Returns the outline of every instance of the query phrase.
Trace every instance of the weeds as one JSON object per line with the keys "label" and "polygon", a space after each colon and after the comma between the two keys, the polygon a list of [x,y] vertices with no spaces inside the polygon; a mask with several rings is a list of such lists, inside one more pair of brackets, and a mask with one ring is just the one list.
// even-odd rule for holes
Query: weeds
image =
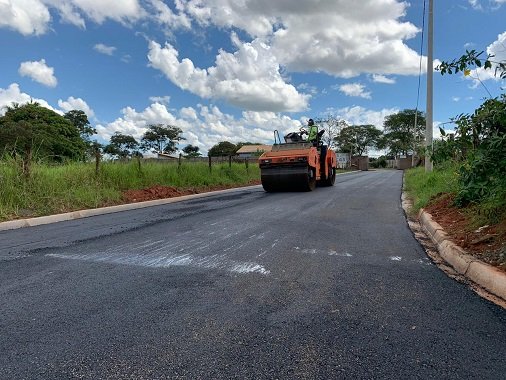
{"label": "weeds", "polygon": [[141,189],[155,185],[172,186],[183,189],[194,188],[203,188],[219,185],[244,185],[259,177],[258,165],[249,165],[248,170],[244,164],[233,163],[231,168],[226,164],[215,164],[210,172],[207,163],[183,163],[179,168],[177,164],[144,161],[112,162],[103,162],[98,172],[96,172],[94,163],[81,163],[71,162],[63,165],[33,164],[31,174],[27,179],[23,176],[16,162],[7,159],[0,161],[0,221],[23,216],[39,216],[87,208],[93,208],[120,202],[122,191],[130,189]]}

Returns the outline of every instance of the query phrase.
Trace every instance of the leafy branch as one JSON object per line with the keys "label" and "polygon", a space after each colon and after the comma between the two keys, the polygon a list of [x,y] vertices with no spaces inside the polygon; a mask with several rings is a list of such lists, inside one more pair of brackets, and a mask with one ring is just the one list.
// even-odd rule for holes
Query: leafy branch
{"label": "leafy branch", "polygon": [[466,53],[459,58],[455,59],[450,62],[446,61],[441,62],[441,64],[436,67],[436,70],[441,72],[442,75],[463,72],[465,76],[469,75],[472,67],[482,67],[485,69],[492,69],[493,65],[495,65],[495,76],[499,76],[502,79],[506,79],[506,61],[495,61],[491,59],[495,55],[487,55],[487,59],[482,57],[484,51],[478,52],[475,50],[466,50]]}

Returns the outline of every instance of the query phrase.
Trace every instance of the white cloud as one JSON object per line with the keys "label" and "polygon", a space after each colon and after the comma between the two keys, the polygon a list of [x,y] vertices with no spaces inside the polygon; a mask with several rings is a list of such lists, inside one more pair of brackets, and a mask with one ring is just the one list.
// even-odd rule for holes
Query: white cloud
{"label": "white cloud", "polygon": [[359,97],[367,99],[371,99],[371,92],[367,91],[365,91],[365,86],[359,83],[349,83],[341,85],[338,88],[341,92],[348,96],[353,97]]}
{"label": "white cloud", "polygon": [[48,87],[56,87],[57,83],[57,79],[54,75],[54,68],[47,66],[45,60],[41,59],[40,61],[29,61],[21,63],[18,71],[21,76],[27,76],[31,78],[31,79]]}
{"label": "white cloud", "polygon": [[65,102],[61,99],[58,100],[58,105],[65,113],[74,110],[80,110],[84,112],[90,118],[94,117],[94,112],[88,104],[83,99],[70,96]]}
{"label": "white cloud", "polygon": [[40,35],[45,33],[50,29],[51,17],[51,10],[55,10],[59,14],[61,21],[72,24],[84,29],[86,25],[84,20],[88,19],[96,23],[102,23],[108,19],[125,24],[136,21],[146,16],[146,13],[140,4],[138,0],[117,0],[113,1],[93,0],[0,0],[0,26],[14,30],[24,35]]}
{"label": "white cloud", "polygon": [[196,111],[193,107],[183,107],[179,112],[182,118],[192,120],[197,120],[198,118]]}
{"label": "white cloud", "polygon": [[4,115],[7,106],[12,106],[13,102],[21,105],[30,102],[37,102],[42,106],[61,114],[62,112],[53,108],[43,99],[39,99],[31,97],[30,95],[22,92],[21,91],[17,83],[11,83],[7,89],[0,88],[0,116]]}
{"label": "white cloud", "polygon": [[396,80],[392,78],[390,78],[380,74],[373,74],[372,77],[373,82],[387,84],[395,84],[396,82]]}
{"label": "white cloud", "polygon": [[328,113],[335,116],[339,119],[346,121],[350,125],[373,125],[382,130],[383,128],[383,123],[386,116],[400,112],[398,108],[383,109],[379,111],[371,110],[358,106],[354,106],[352,107],[347,107],[336,109],[328,109],[327,112]]}
{"label": "white cloud", "polygon": [[116,49],[116,47],[112,46],[108,46],[104,44],[100,43],[94,46],[94,50],[95,50],[100,53],[103,54],[111,56],[113,55]]}
{"label": "white cloud", "polygon": [[[486,52],[488,55],[493,56],[490,60],[494,62],[506,62],[506,31],[501,34],[499,34],[496,41],[495,41],[487,47]],[[490,80],[494,80],[500,82],[501,80],[500,76],[495,74],[498,67],[497,63],[492,63],[492,69],[485,69],[482,67],[472,70],[470,74],[467,78],[471,79],[475,81],[475,86],[479,86],[479,80],[483,81]]]}
{"label": "white cloud", "polygon": [[488,9],[494,10],[500,8],[502,4],[506,4],[506,0],[487,0],[486,4],[481,4],[484,2],[481,0],[468,0],[468,2],[471,6],[473,9],[483,11],[481,10]]}
{"label": "white cloud", "polygon": [[170,7],[160,0],[148,0],[149,5],[153,8],[154,13],[153,17],[156,22],[164,27],[165,27],[165,33],[170,36],[172,35],[172,31],[178,29],[191,29],[191,21],[190,17],[186,14],[182,12],[182,8],[180,2],[176,1],[176,7],[179,8],[179,12],[175,13]]}
{"label": "white cloud", "polygon": [[249,110],[264,111],[299,111],[307,108],[309,95],[299,93],[294,86],[285,82],[280,73],[280,67],[270,48],[259,39],[257,39],[250,43],[240,43],[239,50],[232,54],[221,50],[216,59],[216,65],[205,69],[197,68],[190,59],[186,58],[179,61],[177,50],[167,42],[164,47],[154,41],[150,41],[148,58],[152,67],[158,69],[164,73],[166,77],[179,87],[205,98],[223,99],[235,106]]}
{"label": "white cloud", "polygon": [[317,1],[265,0],[248,1],[224,0],[189,0],[182,3],[186,12],[201,25],[211,24],[224,28],[236,28],[244,30],[253,37],[268,38],[274,54],[279,62],[291,71],[305,72],[310,71],[320,71],[336,76],[348,78],[364,73],[417,75],[419,66],[419,55],[405,44],[404,40],[412,38],[420,31],[415,25],[400,20],[406,16],[407,2],[392,0],[367,0],[354,2],[347,0]]}
{"label": "white cloud", "polygon": [[26,0],[22,1],[12,0],[2,0],[0,3],[0,28],[5,27],[16,31],[24,35],[40,35],[45,33],[48,29],[48,25],[51,19],[49,11],[45,5],[39,0]]}
{"label": "white cloud", "polygon": [[158,103],[168,105],[170,101],[170,96],[153,96],[148,99],[153,103]]}
{"label": "white cloud", "polygon": [[93,0],[41,0],[49,7],[55,7],[64,21],[80,27],[85,27],[85,20],[86,18],[96,23],[100,24],[108,19],[126,24],[127,23],[136,21],[146,15],[138,0],[117,0],[113,1]]}
{"label": "white cloud", "polygon": [[96,129],[101,139],[108,140],[116,132],[132,135],[139,140],[146,130],[147,125],[160,123],[179,126],[183,131],[183,136],[187,139],[180,143],[181,147],[190,144],[199,146],[203,154],[214,145],[221,141],[227,141],[234,142],[245,141],[265,143],[269,144],[273,142],[273,130],[278,129],[281,134],[298,130],[301,126],[300,121],[294,120],[287,116],[272,112],[264,112],[244,111],[239,119],[232,115],[224,113],[216,106],[210,106],[198,105],[197,109],[190,107],[184,107],[172,114],[166,106],[158,103],[154,103],[140,112],[128,106],[121,111],[122,116],[110,123],[97,125]]}
{"label": "white cloud", "polygon": [[482,10],[482,7],[479,0],[468,0],[468,1],[472,8],[478,10]]}

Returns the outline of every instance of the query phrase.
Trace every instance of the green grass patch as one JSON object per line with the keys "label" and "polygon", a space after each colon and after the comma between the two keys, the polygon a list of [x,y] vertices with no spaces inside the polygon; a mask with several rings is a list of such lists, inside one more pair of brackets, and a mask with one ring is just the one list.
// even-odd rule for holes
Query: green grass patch
{"label": "green grass patch", "polygon": [[408,170],[405,171],[405,190],[412,199],[414,204],[413,211],[416,212],[420,209],[428,205],[431,200],[435,198],[438,194],[445,193],[455,193],[458,189],[458,168],[455,166],[436,167],[432,172],[426,173],[424,168],[420,167]]}
{"label": "green grass patch", "polygon": [[95,174],[95,166],[91,163],[71,163],[60,165],[33,164],[32,173],[28,179],[23,176],[15,161],[0,161],[0,220],[7,220],[19,217],[47,215],[86,208],[93,208],[121,202],[121,191],[132,189],[140,189],[156,185],[169,186],[184,189],[203,189],[214,186],[238,186],[247,184],[251,181],[260,178],[258,165],[250,163],[247,169],[244,163],[233,163],[230,168],[228,163],[213,164],[211,172],[206,162],[183,162],[180,167],[175,163],[155,162],[151,161],[105,162],[101,164],[99,172]]}

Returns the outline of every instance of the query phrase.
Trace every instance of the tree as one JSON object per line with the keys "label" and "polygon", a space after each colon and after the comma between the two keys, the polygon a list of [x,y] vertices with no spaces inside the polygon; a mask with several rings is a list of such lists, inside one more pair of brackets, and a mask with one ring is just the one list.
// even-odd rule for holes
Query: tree
{"label": "tree", "polygon": [[230,142],[226,141],[222,141],[210,148],[208,154],[210,156],[226,156],[235,155],[235,154],[238,149],[236,145]]}
{"label": "tree", "polygon": [[125,158],[133,156],[138,154],[139,143],[137,141],[133,136],[121,134],[120,132],[116,132],[112,137],[111,135],[110,143],[104,149],[104,153],[106,153],[121,158]]}
{"label": "tree", "polygon": [[[416,111],[413,109],[406,109],[396,114],[393,114],[386,117],[384,123],[384,139],[383,143],[384,147],[389,149],[391,155],[395,156],[400,154],[407,155],[411,152],[419,151],[423,145],[425,126],[425,115],[420,111]],[[415,127],[415,113],[417,121]]]}
{"label": "tree", "polygon": [[81,110],[72,110],[64,114],[64,118],[70,121],[78,130],[82,139],[88,142],[91,136],[97,133],[96,129],[91,126],[86,113]]}
{"label": "tree", "polygon": [[338,150],[344,153],[350,153],[360,156],[367,152],[367,149],[371,147],[373,148],[378,147],[382,132],[373,125],[356,125],[343,128],[334,140]]}
{"label": "tree", "polygon": [[144,134],[141,139],[141,150],[146,151],[151,150],[156,153],[165,153],[170,154],[176,152],[177,150],[176,146],[179,141],[185,139],[181,136],[182,130],[176,126],[159,124],[153,124],[148,126],[148,130]]}
{"label": "tree", "polygon": [[31,102],[23,105],[15,104],[7,108],[5,115],[0,118],[0,151],[15,156],[21,157],[23,164],[23,173],[28,174],[32,158],[38,158],[53,161],[62,161],[66,159],[79,159],[83,157],[87,145],[80,136],[78,130],[71,122],[55,112],[46,108],[35,102]]}
{"label": "tree", "polygon": [[187,158],[201,157],[201,153],[199,152],[199,148],[198,146],[194,146],[190,144],[183,148],[184,156]]}
{"label": "tree", "polygon": [[349,127],[345,120],[340,119],[336,116],[332,115],[328,115],[326,118],[318,119],[314,122],[322,129],[326,131],[325,132],[320,140],[325,144],[332,149],[336,147],[336,139],[339,135],[342,129]]}

